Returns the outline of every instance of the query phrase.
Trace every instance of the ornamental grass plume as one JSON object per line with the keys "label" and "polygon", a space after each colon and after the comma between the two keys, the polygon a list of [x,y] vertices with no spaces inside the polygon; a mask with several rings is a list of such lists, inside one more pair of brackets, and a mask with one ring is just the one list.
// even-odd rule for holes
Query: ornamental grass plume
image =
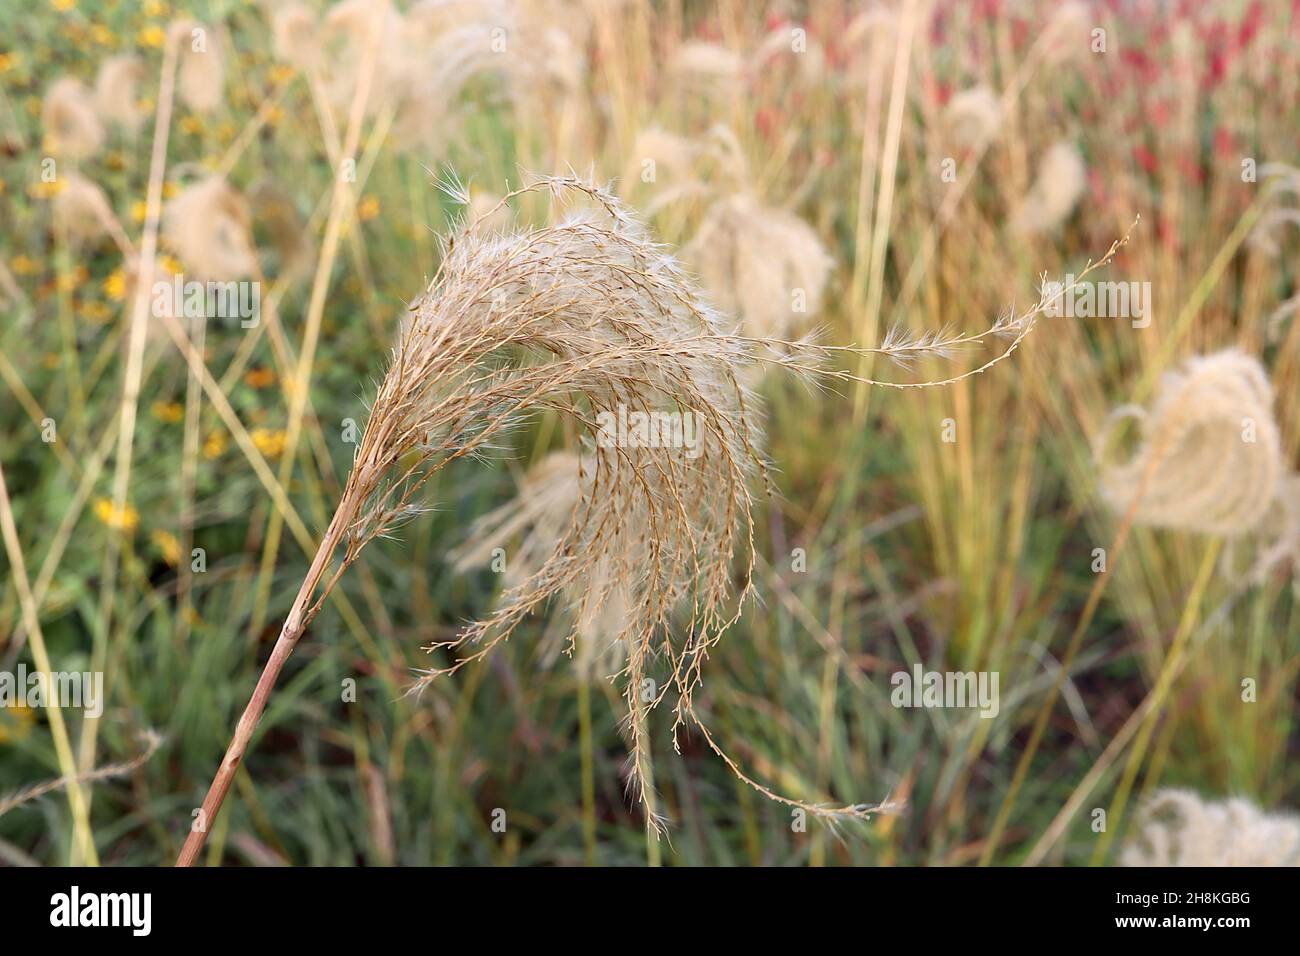
{"label": "ornamental grass plume", "polygon": [[955,94],[945,108],[943,116],[945,126],[954,143],[963,148],[971,148],[990,140],[996,135],[1002,120],[1002,105],[996,93],[986,85],[978,85]]}
{"label": "ornamental grass plume", "polygon": [[139,107],[139,86],[144,76],[144,66],[139,57],[128,54],[111,57],[105,60],[98,71],[94,93],[95,107],[103,118],[131,134],[137,132],[145,118],[145,114]]}
{"label": "ornamental grass plume", "polygon": [[[520,585],[540,570],[564,539],[579,509],[592,500],[596,463],[594,455],[561,450],[552,452],[533,465],[522,479],[516,496],[472,523],[465,541],[447,555],[455,570],[462,573],[489,565],[498,558],[505,560],[503,578],[507,590]],[[573,628],[560,640],[553,640],[542,656],[549,661],[564,653],[573,659],[578,678],[586,682],[613,675],[623,664],[623,645],[616,639],[626,627],[631,611],[623,582],[609,579],[612,568],[607,564],[596,569],[594,578],[566,591],[563,595]]]}
{"label": "ornamental grass plume", "polygon": [[178,21],[170,27],[170,42],[178,43],[179,57],[177,80],[177,93],[181,102],[196,113],[209,113],[215,111],[224,101],[225,67],[215,34],[206,26],[189,21]]}
{"label": "ornamental grass plume", "polygon": [[89,90],[76,78],[64,77],[53,83],[47,91],[42,106],[42,121],[47,149],[55,155],[73,160],[87,160],[100,151],[105,139],[105,131]]}
{"label": "ornamental grass plume", "polygon": [[1166,867],[1204,866],[1300,866],[1300,818],[1290,815],[1267,813],[1243,798],[1214,801],[1205,800],[1191,791],[1169,789],[1156,792],[1141,810],[1137,829],[1121,852],[1120,863],[1125,866]]}
{"label": "ornamental grass plume", "polygon": [[[669,447],[601,440],[583,458],[578,500],[565,529],[541,561],[504,590],[492,612],[451,639],[425,648],[437,660],[413,682],[412,694],[486,656],[552,598],[568,599],[575,608],[572,634],[625,601],[610,638],[620,644],[633,784],[651,827],[658,827],[647,792],[647,714],[673,691],[673,733],[693,728],[739,779],[773,800],[831,819],[864,818],[883,807],[810,805],[778,795],[750,777],[719,746],[693,706],[708,655],[739,617],[754,580],[753,482],[766,480],[755,399],[744,384],[745,370],[757,360],[831,378],[904,388],[929,384],[873,382],[844,371],[821,371],[820,359],[842,352],[894,355],[892,349],[847,349],[747,338],[713,308],[674,257],[650,239],[644,226],[609,190],[571,177],[542,179],[505,194],[503,205],[526,193],[548,192],[558,201],[585,202],[550,226],[500,234],[471,221],[448,238],[438,271],[403,323],[339,502],[206,797],[201,819],[215,820],[283,665],[332,590],[368,544],[422,511],[421,494],[430,478],[452,462],[484,456],[521,420],[540,411],[556,411],[593,436],[622,411],[692,414],[693,440]],[[1014,340],[995,358],[957,378],[973,376],[1010,356],[1046,303],[1016,319]],[[640,700],[651,659],[668,673],[653,701]],[[177,864],[192,865],[206,837],[206,826],[190,832]],[[1001,321],[967,342],[1008,332],[1012,323]],[[463,185],[444,187],[461,206],[471,199]]]}
{"label": "ornamental grass plume", "polygon": [[[1233,537],[1255,531],[1272,506],[1285,471],[1278,427],[1273,417],[1273,388],[1260,362],[1238,350],[1230,349],[1207,356],[1196,356],[1162,378],[1150,410],[1128,404],[1114,410],[1096,443],[1103,496],[1110,507],[1122,514],[1138,499],[1134,520],[1140,524]],[[1112,462],[1110,449],[1117,425],[1128,420],[1138,421],[1143,431],[1140,444],[1126,461]]]}
{"label": "ornamental grass plume", "polygon": [[1247,245],[1272,259],[1281,257],[1288,226],[1300,227],[1300,209],[1286,203],[1287,197],[1300,198],[1300,170],[1284,163],[1266,163],[1259,166],[1257,174],[1264,187],[1263,193],[1264,205],[1262,213],[1247,237]]}
{"label": "ornamental grass plume", "polygon": [[185,188],[166,204],[163,217],[163,238],[195,279],[225,281],[241,279],[253,274],[257,267],[256,252],[251,233],[251,213],[246,199],[220,176],[212,175]]}
{"label": "ornamental grass plume", "polygon": [[719,306],[738,317],[747,333],[758,338],[787,338],[820,310],[824,288],[833,263],[814,230],[797,216],[762,204],[751,194],[743,192],[718,200],[708,209],[697,233],[682,252]]}
{"label": "ornamental grass plume", "polygon": [[52,218],[55,228],[69,244],[76,246],[92,243],[112,232],[115,219],[107,196],[99,186],[84,176],[74,172],[63,174],[60,188],[51,201]]}
{"label": "ornamental grass plume", "polygon": [[1050,147],[1041,160],[1033,184],[1014,215],[1011,224],[1014,231],[1028,235],[1047,233],[1057,230],[1071,215],[1087,187],[1087,170],[1079,150],[1072,142],[1061,141]]}
{"label": "ornamental grass plume", "polygon": [[738,54],[718,44],[699,40],[691,40],[681,45],[669,61],[669,72],[684,90],[703,96],[729,100],[739,92],[744,73],[744,62]]}
{"label": "ornamental grass plume", "polygon": [[319,62],[320,52],[317,42],[317,23],[315,13],[305,4],[293,2],[275,8],[271,16],[272,38],[272,50],[279,61],[301,69],[305,69]]}
{"label": "ornamental grass plume", "polygon": [[314,246],[302,217],[289,195],[274,182],[264,178],[249,189],[248,202],[252,223],[260,235],[265,235],[274,254],[279,277],[300,278],[311,266],[314,253]]}
{"label": "ornamental grass plume", "polygon": [[1277,570],[1284,568],[1290,574],[1293,591],[1300,597],[1300,474],[1290,473],[1280,482],[1273,509],[1262,524],[1267,536],[1265,548],[1256,561],[1251,573],[1254,580],[1258,583]]}
{"label": "ornamental grass plume", "polygon": [[403,19],[388,0],[342,0],[328,10],[316,38],[323,64],[324,80],[328,98],[337,108],[348,109],[354,97],[371,38],[377,31],[379,48],[386,52],[376,62],[371,82],[371,93],[367,101],[367,114],[373,115],[400,96],[409,67],[406,44],[403,40]]}

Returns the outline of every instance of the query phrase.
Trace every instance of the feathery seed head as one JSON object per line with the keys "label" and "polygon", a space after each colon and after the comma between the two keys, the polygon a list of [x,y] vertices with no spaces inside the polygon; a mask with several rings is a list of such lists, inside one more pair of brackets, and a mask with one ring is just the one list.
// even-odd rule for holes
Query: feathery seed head
{"label": "feathery seed head", "polygon": [[250,233],[250,212],[246,199],[221,177],[214,175],[187,187],[166,204],[163,217],[163,237],[197,280],[238,280],[254,273],[257,267],[256,253]]}
{"label": "feathery seed head", "polygon": [[196,113],[211,113],[223,103],[225,68],[215,32],[207,26],[183,19],[170,27],[170,40],[178,45],[177,93],[181,102]]}
{"label": "feathery seed head", "polygon": [[814,230],[800,219],[783,211],[762,205],[750,194],[742,193],[717,201],[707,212],[698,232],[683,251],[713,298],[725,311],[737,314],[748,334],[762,338],[785,338],[819,311],[823,293],[833,262]]}
{"label": "feathery seed head", "polygon": [[48,90],[42,105],[42,120],[47,146],[53,154],[75,160],[88,159],[99,151],[105,139],[105,132],[90,93],[80,81],[71,77],[63,77],[52,84]]}
{"label": "feathery seed head", "polygon": [[120,55],[106,59],[98,71],[95,88],[95,106],[104,118],[130,132],[137,131],[146,115],[138,108],[139,85],[144,75],[143,62],[135,55]]}
{"label": "feathery seed head", "polygon": [[1041,160],[1034,182],[1012,220],[1012,230],[1028,235],[1054,232],[1068,219],[1084,193],[1087,183],[1086,167],[1077,147],[1068,141],[1061,141],[1050,147]]}
{"label": "feathery seed head", "polygon": [[[1273,416],[1273,389],[1260,362],[1233,348],[1213,355],[1191,357],[1181,369],[1165,373],[1149,411],[1127,405],[1115,410],[1096,444],[1103,494],[1110,507],[1123,515],[1138,498],[1135,521],[1144,524],[1235,537],[1254,530],[1271,506],[1284,472],[1279,431]],[[1143,423],[1142,443],[1126,462],[1111,463],[1108,446],[1116,423],[1131,418]]]}
{"label": "feathery seed head", "polygon": [[108,233],[108,225],[112,218],[111,206],[103,190],[89,179],[77,173],[63,173],[63,187],[54,197],[51,203],[54,225],[69,243],[78,244],[93,242]]}
{"label": "feathery seed head", "polygon": [[1191,791],[1168,789],[1156,792],[1142,810],[1138,827],[1121,854],[1121,864],[1127,866],[1300,866],[1300,818],[1289,815],[1266,813],[1245,799],[1237,798],[1220,801],[1204,800]]}

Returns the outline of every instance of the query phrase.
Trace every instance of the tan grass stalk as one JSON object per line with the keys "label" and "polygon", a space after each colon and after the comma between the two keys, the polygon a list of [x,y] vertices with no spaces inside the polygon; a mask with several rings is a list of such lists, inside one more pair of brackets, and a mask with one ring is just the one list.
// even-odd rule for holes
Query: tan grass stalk
{"label": "tan grass stalk", "polygon": [[[281,484],[287,486],[293,470],[307,406],[320,328],[344,221],[352,207],[353,195],[348,181],[340,168],[334,177],[329,212],[310,295],[302,344],[297,365],[285,383],[290,399],[289,416],[279,478]],[[352,95],[348,125],[342,146],[341,159],[355,157],[360,142],[361,130],[370,96],[384,32],[374,20],[366,20],[368,40],[363,50],[359,76]],[[264,617],[271,569],[275,560],[282,531],[282,520],[279,511],[272,514],[267,528],[259,588],[254,600],[253,620],[258,623]],[[378,4],[376,16],[387,15],[391,12],[386,4]]]}
{"label": "tan grass stalk", "polygon": [[[132,303],[123,389],[119,407],[120,420],[113,486],[113,504],[118,514],[125,510],[129,490],[135,431],[150,310],[150,291],[153,283],[169,132],[173,106],[178,54],[177,42],[167,43],[163,59],[146,197],[146,216],[138,266],[138,278]],[[108,632],[111,623],[120,544],[117,535],[110,535],[104,561],[104,574],[100,600],[101,629],[91,658],[101,671],[106,660]],[[80,771],[84,773],[93,769],[98,719],[86,717],[79,744]]]}
{"label": "tan grass stalk", "polygon": [[[0,528],[17,590],[23,618],[32,646],[33,658],[39,671],[49,676],[53,671],[40,626],[37,604],[32,594],[5,480],[3,466],[0,464]],[[60,707],[51,700],[46,700],[46,708],[56,753],[63,779],[67,781],[67,792],[74,825],[74,857],[78,856],[86,865],[97,866],[98,862],[89,815],[89,805],[79,779],[68,733]]]}

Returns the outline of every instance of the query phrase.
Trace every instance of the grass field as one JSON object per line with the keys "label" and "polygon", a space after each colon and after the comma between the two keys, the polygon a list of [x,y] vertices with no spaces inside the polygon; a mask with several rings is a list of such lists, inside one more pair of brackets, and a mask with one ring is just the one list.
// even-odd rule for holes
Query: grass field
{"label": "grass field", "polygon": [[[0,859],[9,864],[167,865],[175,860],[340,501],[405,318],[436,297],[458,248],[473,270],[497,240],[600,205],[547,188],[497,200],[540,175],[608,185],[769,363],[718,358],[752,394],[753,437],[769,478],[751,476],[753,550],[721,547],[711,526],[685,549],[715,561],[733,623],[713,646],[647,569],[658,532],[635,507],[606,509],[628,539],[619,572],[593,562],[481,659],[408,693],[422,672],[451,666],[460,629],[492,615],[563,540],[579,489],[574,463],[594,439],[581,390],[532,405],[467,455],[448,454],[418,496],[425,509],[355,557],[287,661],[198,861],[216,865],[1109,865],[1135,858],[1141,807],[1172,787],[1286,816],[1300,804],[1296,683],[1300,668],[1300,288],[1300,7],[1284,0],[1237,2],[489,0],[480,3],[38,0],[0,6],[0,563],[0,676],[39,671],[98,675],[102,707],[46,707],[0,694]],[[899,706],[896,674],[997,675],[996,706]],[[1256,863],[1241,812],[1181,858]],[[259,308],[185,306],[158,292],[192,281],[234,282]],[[734,767],[689,723],[674,735],[675,669],[702,661],[693,709]],[[695,470],[681,525],[704,528],[725,501],[725,482]],[[670,410],[679,367],[670,348],[645,367],[663,378],[649,399]],[[522,374],[553,355],[492,353],[491,375]],[[573,294],[601,323],[604,290],[576,265]],[[1276,860],[1300,862],[1300,822],[1277,822]],[[628,634],[653,629],[666,654],[646,656]],[[645,707],[644,685],[670,689],[662,707]]]}

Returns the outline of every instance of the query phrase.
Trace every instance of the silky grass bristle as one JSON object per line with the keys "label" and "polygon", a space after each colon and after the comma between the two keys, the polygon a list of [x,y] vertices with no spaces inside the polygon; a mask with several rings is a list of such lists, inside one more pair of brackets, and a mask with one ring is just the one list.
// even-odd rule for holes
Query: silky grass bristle
{"label": "silky grass bristle", "polygon": [[[463,543],[447,555],[450,562],[462,574],[504,560],[503,578],[507,589],[517,586],[539,571],[563,541],[584,499],[591,495],[596,466],[595,456],[560,450],[543,457],[524,476],[515,497],[475,521]],[[573,659],[578,678],[586,682],[613,675],[624,663],[623,646],[618,640],[631,613],[626,588],[621,581],[610,580],[610,567],[599,567],[592,578],[564,594],[572,628],[543,653],[543,659],[552,660],[565,652]]]}

